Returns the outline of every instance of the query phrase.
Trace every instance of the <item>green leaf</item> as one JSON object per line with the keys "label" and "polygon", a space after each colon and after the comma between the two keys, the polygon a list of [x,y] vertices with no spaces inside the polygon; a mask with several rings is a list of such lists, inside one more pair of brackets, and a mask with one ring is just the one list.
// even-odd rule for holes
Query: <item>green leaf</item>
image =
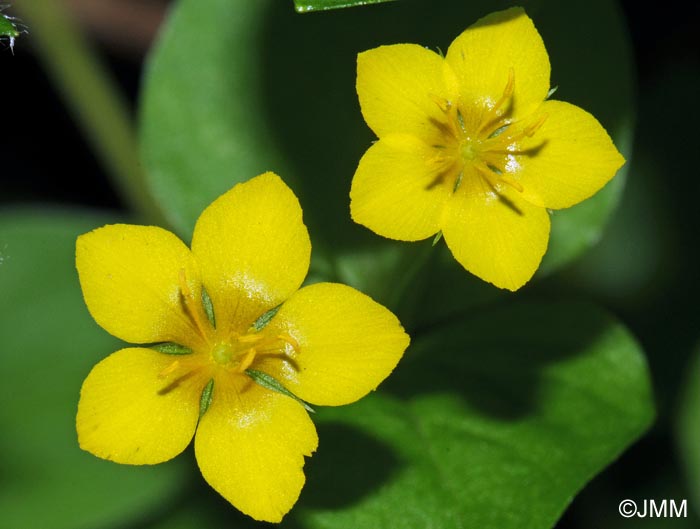
{"label": "green leaf", "polygon": [[[483,291],[454,260],[436,259],[427,278],[457,277],[458,288],[453,281],[441,281],[439,290],[417,280],[396,293],[394,280],[415,255],[415,244],[385,240],[350,221],[348,208],[350,183],[359,159],[374,139],[360,112],[355,89],[356,53],[384,44],[408,41],[444,50],[458,34],[484,14],[510,5],[504,0],[392,2],[361,9],[330,11],[320,16],[298,16],[286,5],[275,0],[182,0],[176,4],[149,59],[140,109],[142,150],[150,187],[178,232],[187,239],[199,214],[211,201],[237,183],[271,169],[281,175],[299,197],[314,246],[314,261],[323,272],[314,279],[335,280],[354,285],[400,314],[415,314],[417,323],[439,321],[473,304],[472,290]],[[615,4],[605,0],[537,0],[526,6],[547,44],[553,68],[552,84],[560,86],[556,98],[578,104],[599,118],[625,155],[629,157],[633,119],[633,72],[626,27]],[[542,268],[542,276],[570,262],[597,241],[619,197],[624,182],[624,170],[600,194],[576,207],[554,213],[550,246]],[[413,299],[423,296],[442,301],[439,315],[413,305]],[[409,308],[391,304],[396,300],[408,300]]]}
{"label": "green leaf", "polygon": [[393,0],[294,0],[295,8],[297,12],[301,13],[313,11],[318,11],[352,7],[391,1]]}
{"label": "green leaf", "polygon": [[[317,453],[307,464],[307,483],[293,515],[301,528],[454,528],[543,529],[552,527],[576,493],[647,429],[654,415],[648,370],[640,349],[625,328],[588,304],[531,301],[482,311],[474,318],[438,330],[416,340],[411,351],[379,391],[351,406],[320,409],[317,418],[321,442]],[[340,434],[323,437],[323,429]]]}
{"label": "green leaf", "polygon": [[310,413],[315,413],[315,410],[304,401],[282,385],[282,384],[273,377],[268,374],[258,370],[248,369],[245,372],[254,382],[265,388],[282,394],[298,402]]}
{"label": "green leaf", "polygon": [[[194,485],[202,485],[192,491],[172,509],[151,522],[138,526],[138,529],[222,529],[226,528],[235,529],[259,529],[263,527],[272,527],[255,521],[238,511],[201,480]],[[283,529],[290,526],[283,522],[279,527]]]}
{"label": "green leaf", "polygon": [[[14,47],[16,39],[22,32],[18,28],[13,18],[3,14],[0,12],[0,41],[7,39],[11,51],[14,53]],[[1,11],[7,6],[0,5],[0,11]]]}
{"label": "green leaf", "polygon": [[78,448],[75,417],[81,384],[93,366],[122,345],[94,323],[83,301],[75,269],[75,240],[77,236],[111,220],[86,213],[43,213],[36,210],[0,212],[0,337],[0,370],[3,380],[0,386],[0,423],[2,427],[0,438],[0,518],[2,527],[29,529],[81,529],[123,527],[140,518],[153,515],[180,494],[191,480],[180,461],[154,466],[132,467],[101,460]]}
{"label": "green leaf", "polygon": [[696,515],[700,515],[700,346],[686,372],[686,383],[681,394],[681,404],[678,419],[678,437],[681,457],[687,480],[692,496],[689,501]]}
{"label": "green leaf", "polygon": [[[196,219],[210,202],[235,184],[271,169],[281,172],[289,184],[290,175],[285,175],[267,129],[267,121],[261,113],[264,108],[265,96],[259,78],[264,67],[261,61],[259,38],[261,16],[273,1],[215,0],[195,1],[187,0],[176,3],[148,62],[141,104],[141,128],[142,158],[148,174],[148,183],[171,225],[186,239],[191,233]],[[276,5],[296,16],[284,3],[274,1]]]}
{"label": "green leaf", "polygon": [[162,353],[166,354],[177,355],[184,355],[193,353],[192,349],[173,342],[165,342],[154,344],[149,346],[150,348]]}
{"label": "green leaf", "polygon": [[[1,13],[0,14],[0,37],[6,37],[10,39],[14,39],[20,35],[20,31],[19,31],[11,18]],[[0,6],[0,10],[2,10],[2,6]]]}

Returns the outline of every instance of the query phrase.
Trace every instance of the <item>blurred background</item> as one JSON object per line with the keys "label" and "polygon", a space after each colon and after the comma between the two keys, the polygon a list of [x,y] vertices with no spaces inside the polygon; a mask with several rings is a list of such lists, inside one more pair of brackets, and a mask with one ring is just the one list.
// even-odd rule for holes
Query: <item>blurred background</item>
{"label": "blurred background", "polygon": [[[698,498],[700,469],[700,447],[686,441],[700,435],[686,432],[687,414],[696,414],[700,406],[689,404],[688,391],[700,381],[700,312],[697,307],[700,296],[699,250],[700,234],[700,172],[696,163],[700,114],[695,99],[700,92],[700,53],[697,30],[700,2],[669,0],[660,4],[623,0],[619,3],[626,19],[635,59],[637,102],[637,117],[632,160],[622,200],[599,244],[578,261],[551,276],[540,288],[592,298],[621,319],[638,339],[649,359],[659,415],[651,431],[587,486],[574,501],[557,526],[562,529],[595,529],[634,527],[688,529],[700,527],[697,512],[684,519],[623,520],[617,513],[617,505],[623,498]],[[69,206],[93,210],[111,210],[120,216],[127,208],[95,150],[96,145],[75,118],[82,110],[64,98],[55,81],[56,51],[39,50],[34,40],[36,29],[17,38],[13,53],[6,44],[0,44],[0,107],[3,129],[0,144],[0,208],[14,208],[30,204],[56,208]],[[114,78],[122,103],[135,113],[144,58],[169,7],[167,0],[62,0],[68,14],[87,39],[108,75]],[[22,4],[31,0],[17,0],[7,13],[21,16]],[[65,45],[61,34],[48,47]]]}

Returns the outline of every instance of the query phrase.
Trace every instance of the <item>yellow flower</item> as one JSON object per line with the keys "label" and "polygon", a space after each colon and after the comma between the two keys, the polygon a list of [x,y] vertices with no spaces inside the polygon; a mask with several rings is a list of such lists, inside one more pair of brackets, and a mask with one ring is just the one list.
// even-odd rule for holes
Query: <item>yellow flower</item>
{"label": "yellow flower", "polygon": [[533,276],[547,247],[550,228],[548,209],[567,208],[591,196],[609,181],[625,162],[598,121],[579,107],[560,101],[548,100],[550,84],[550,64],[542,39],[522,8],[514,8],[485,17],[459,35],[451,44],[445,57],[414,44],[383,46],[358,55],[357,90],[364,119],[379,138],[361,158],[350,189],[352,219],[385,237],[408,241],[421,240],[442,231],[446,243],[457,260],[470,272],[499,287],[516,291]]}
{"label": "yellow flower", "polygon": [[208,483],[238,509],[258,520],[278,522],[296,501],[304,482],[303,460],[317,448],[317,434],[304,406],[292,396],[317,405],[339,405],[353,402],[375,388],[394,368],[410,341],[394,314],[356,290],[340,284],[321,283],[299,288],[308,270],[311,246],[299,203],[289,188],[275,174],[267,173],[235,187],[212,203],[197,220],[190,251],[174,234],[156,227],[111,224],[78,237],[76,260],[83,294],[91,315],[106,331],[127,342],[144,345],[120,349],[96,365],[83,383],[77,415],[79,446],[99,457],[126,464],[153,464],[169,460],[184,450],[194,436],[197,464]]}

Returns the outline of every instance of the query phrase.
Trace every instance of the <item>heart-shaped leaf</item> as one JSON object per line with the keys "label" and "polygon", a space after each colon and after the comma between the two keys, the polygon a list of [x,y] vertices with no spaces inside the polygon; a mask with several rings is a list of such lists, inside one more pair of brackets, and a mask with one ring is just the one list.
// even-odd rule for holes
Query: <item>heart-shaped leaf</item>
{"label": "heart-shaped leaf", "polygon": [[303,528],[420,528],[543,529],[552,527],[570,501],[586,482],[612,461],[649,426],[654,413],[646,361],[634,340],[622,326],[588,304],[532,302],[484,310],[468,321],[439,329],[416,341],[412,351],[380,391],[352,406],[319,410],[320,428],[342,428],[343,434],[329,441],[322,436],[319,452],[308,464],[308,481],[295,515]]}

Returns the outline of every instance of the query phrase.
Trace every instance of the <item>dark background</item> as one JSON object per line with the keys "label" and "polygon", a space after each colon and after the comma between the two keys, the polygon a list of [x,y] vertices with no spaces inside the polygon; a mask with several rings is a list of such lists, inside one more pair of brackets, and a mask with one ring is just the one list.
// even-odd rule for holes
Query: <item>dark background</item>
{"label": "dark background", "polygon": [[[633,165],[623,201],[602,244],[581,262],[550,279],[546,288],[573,291],[593,298],[619,317],[638,338],[648,355],[658,404],[658,419],[652,430],[585,488],[565,514],[558,528],[636,527],[659,527],[660,520],[626,521],[617,516],[617,503],[626,498],[684,499],[690,498],[674,436],[674,422],[679,390],[688,376],[700,376],[686,372],[690,356],[700,337],[700,319],[696,305],[700,295],[698,264],[700,173],[697,162],[699,71],[698,25],[700,2],[678,1],[644,3],[634,0],[622,0],[635,53],[638,76],[638,106]],[[117,209],[124,207],[78,128],[29,47],[26,36],[17,41],[14,55],[7,49],[0,49],[2,136],[0,144],[0,207],[31,202],[59,206],[71,205]],[[141,40],[120,37],[85,19],[89,33],[134,108],[138,96],[142,58],[147,45],[148,30],[142,30]],[[643,271],[632,279],[622,269],[611,285],[596,277],[595,271],[616,255],[620,245],[637,241],[652,245],[645,262],[628,263]],[[665,527],[698,527],[690,520],[664,520]],[[645,218],[641,226],[628,219]]]}
{"label": "dark background", "polygon": [[[0,52],[3,79],[2,102],[3,141],[1,146],[5,169],[2,176],[1,203],[15,203],[29,200],[119,208],[123,205],[110,187],[103,171],[40,65],[25,44],[26,37],[17,40],[14,58],[6,48]],[[621,0],[621,4],[626,16],[635,53],[641,104],[638,111],[640,129],[652,124],[646,120],[645,96],[654,89],[659,80],[685,69],[697,75],[700,52],[698,44],[698,18],[700,14],[700,3],[689,0],[673,0],[660,3],[644,3],[633,0]],[[97,47],[112,71],[116,80],[134,106],[139,92],[142,54],[145,50],[142,36],[138,45],[129,42],[127,36],[120,40],[94,23],[88,29]],[[696,93],[693,86],[687,86],[685,91],[667,95],[678,105],[687,106],[692,115],[686,115],[688,122],[699,113],[692,100]],[[56,174],[56,167],[73,167],[73,173],[91,176],[85,179],[63,178]],[[682,116],[664,115],[658,117],[671,120],[664,125],[673,127],[673,119],[681,120]],[[659,135],[668,136],[673,130],[656,130]],[[81,145],[81,149],[65,150],[66,145]],[[38,145],[42,147],[41,157],[32,151]],[[665,113],[670,112],[674,104],[670,100]],[[654,118],[658,112],[650,112],[649,118]]]}

